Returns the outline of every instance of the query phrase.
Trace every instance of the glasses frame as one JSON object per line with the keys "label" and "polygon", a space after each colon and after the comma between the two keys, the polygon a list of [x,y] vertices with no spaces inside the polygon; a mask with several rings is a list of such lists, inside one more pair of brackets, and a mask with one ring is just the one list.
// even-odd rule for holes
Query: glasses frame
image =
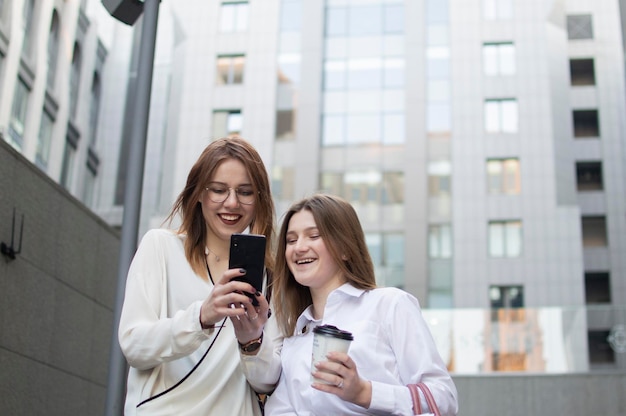
{"label": "glasses frame", "polygon": [[[254,204],[256,201],[256,196],[251,203],[241,201],[239,193],[240,192],[239,188],[235,188],[224,186],[224,189],[228,189],[228,192],[224,198],[224,199],[220,201],[212,199],[210,195],[210,185],[203,188],[207,194],[209,200],[214,203],[223,203],[231,196],[231,191],[235,191],[235,196],[237,200],[240,204],[249,206]],[[256,195],[261,194],[257,190]],[[253,191],[253,196],[255,196],[255,192]]]}

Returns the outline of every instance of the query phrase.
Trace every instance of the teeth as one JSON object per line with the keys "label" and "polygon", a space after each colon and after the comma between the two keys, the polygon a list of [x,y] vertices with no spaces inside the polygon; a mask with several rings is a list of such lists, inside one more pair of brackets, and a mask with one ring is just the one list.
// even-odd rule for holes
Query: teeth
{"label": "teeth", "polygon": [[296,264],[304,264],[311,263],[315,260],[314,259],[310,259],[310,258],[308,259],[304,259],[296,261]]}
{"label": "teeth", "polygon": [[238,219],[240,217],[237,215],[226,215],[222,214],[221,217],[226,220],[233,221]]}

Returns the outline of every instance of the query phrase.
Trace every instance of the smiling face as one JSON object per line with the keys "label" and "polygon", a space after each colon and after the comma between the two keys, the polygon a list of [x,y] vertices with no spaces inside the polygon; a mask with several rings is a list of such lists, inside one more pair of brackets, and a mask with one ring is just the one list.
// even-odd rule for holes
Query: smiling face
{"label": "smiling face", "polygon": [[254,218],[255,208],[255,202],[249,205],[241,204],[237,198],[235,190],[252,189],[252,183],[243,163],[236,159],[227,159],[222,162],[216,170],[210,182],[204,187],[218,187],[216,189],[231,188],[230,193],[226,190],[227,198],[222,202],[213,202],[209,196],[209,191],[205,190],[201,193],[200,203],[202,208],[202,212],[209,232],[209,240],[215,237],[224,242],[229,241],[232,234],[243,232],[250,224]]}
{"label": "smiling face", "polygon": [[289,269],[299,284],[309,287],[313,296],[317,292],[328,293],[343,284],[346,280],[338,265],[333,258],[320,234],[314,218],[311,212],[307,210],[302,210],[292,215],[290,219],[286,235],[286,242],[285,256]]}

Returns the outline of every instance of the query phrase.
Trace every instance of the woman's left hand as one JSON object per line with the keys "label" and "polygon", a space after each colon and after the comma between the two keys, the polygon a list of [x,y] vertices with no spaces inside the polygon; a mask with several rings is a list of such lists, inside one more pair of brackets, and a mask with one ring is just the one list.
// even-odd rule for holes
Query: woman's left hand
{"label": "woman's left hand", "polygon": [[370,406],[372,390],[370,382],[360,378],[355,363],[347,354],[339,352],[331,352],[327,355],[328,361],[323,361],[318,363],[313,374],[314,377],[325,381],[331,384],[326,384],[314,382],[311,387],[321,391],[334,394],[343,400],[356,404],[366,409]]}
{"label": "woman's left hand", "polygon": [[260,337],[263,331],[264,326],[268,319],[269,305],[264,295],[258,292],[255,296],[259,304],[256,308],[251,302],[239,305],[245,310],[245,313],[237,316],[230,317],[234,327],[236,337],[238,341],[243,344],[247,342]]}

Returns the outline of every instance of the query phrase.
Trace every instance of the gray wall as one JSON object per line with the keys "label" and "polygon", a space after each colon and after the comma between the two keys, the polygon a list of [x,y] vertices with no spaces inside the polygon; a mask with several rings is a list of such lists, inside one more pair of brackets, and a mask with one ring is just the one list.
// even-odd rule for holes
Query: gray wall
{"label": "gray wall", "polygon": [[4,255],[0,260],[0,415],[97,415],[103,413],[106,388],[119,248],[119,234],[0,139],[0,240],[10,245],[13,208],[17,214],[16,227],[19,231],[20,217],[24,216],[23,242],[21,252],[11,262]]}
{"label": "gray wall", "polygon": [[459,394],[459,416],[516,416],[539,415],[559,415],[578,416],[593,415],[618,416],[626,414],[626,374],[613,372],[601,373],[590,373],[555,375],[502,375],[458,376],[453,377]]}

